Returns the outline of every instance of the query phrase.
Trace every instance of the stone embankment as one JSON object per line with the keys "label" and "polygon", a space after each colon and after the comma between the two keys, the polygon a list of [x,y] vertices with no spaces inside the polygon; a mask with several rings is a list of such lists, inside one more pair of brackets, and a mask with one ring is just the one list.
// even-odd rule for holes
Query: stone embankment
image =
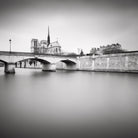
{"label": "stone embankment", "polygon": [[136,52],[131,52],[115,54],[102,55],[92,56],[88,56],[78,57],[78,70],[82,70],[95,71],[101,71],[118,72],[134,72],[138,73],[138,51],[134,51]]}

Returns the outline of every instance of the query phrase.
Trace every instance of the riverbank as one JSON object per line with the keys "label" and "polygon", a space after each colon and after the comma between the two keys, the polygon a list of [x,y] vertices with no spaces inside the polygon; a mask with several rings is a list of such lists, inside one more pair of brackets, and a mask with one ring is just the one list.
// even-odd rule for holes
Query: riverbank
{"label": "riverbank", "polygon": [[129,52],[131,53],[127,53],[111,54],[104,55],[90,56],[84,56],[79,58],[78,61],[78,69],[81,70],[98,71],[116,72],[131,72],[138,73],[138,52]]}

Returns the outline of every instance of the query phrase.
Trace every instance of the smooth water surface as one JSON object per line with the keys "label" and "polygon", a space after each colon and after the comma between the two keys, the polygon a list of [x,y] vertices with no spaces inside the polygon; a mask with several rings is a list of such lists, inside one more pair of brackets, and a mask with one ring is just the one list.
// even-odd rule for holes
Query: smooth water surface
{"label": "smooth water surface", "polygon": [[89,72],[69,71],[45,72],[40,71],[42,70],[30,69],[16,69],[16,75],[8,74],[10,75],[4,74],[3,68],[0,68],[0,133],[3,138],[20,137],[26,138],[35,137],[39,138],[44,137],[60,137],[62,136],[66,138],[67,136],[74,137],[103,137],[128,137],[133,138],[137,137],[138,115],[138,74],[118,73]]}

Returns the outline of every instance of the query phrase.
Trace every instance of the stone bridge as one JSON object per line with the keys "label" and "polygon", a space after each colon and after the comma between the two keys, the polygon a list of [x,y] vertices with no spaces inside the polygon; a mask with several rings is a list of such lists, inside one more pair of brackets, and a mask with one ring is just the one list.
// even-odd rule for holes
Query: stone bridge
{"label": "stone bridge", "polygon": [[76,70],[78,65],[77,62],[78,64],[77,56],[75,55],[58,55],[42,54],[37,54],[25,52],[10,52],[0,51],[0,61],[4,63],[5,67],[4,71],[6,72],[4,73],[15,73],[15,66],[17,62],[23,61],[31,59],[31,60],[35,60],[41,62],[43,66],[42,65],[42,70],[45,71],[56,71],[56,63],[61,62],[65,63],[65,65],[66,65],[64,69],[71,70]]}

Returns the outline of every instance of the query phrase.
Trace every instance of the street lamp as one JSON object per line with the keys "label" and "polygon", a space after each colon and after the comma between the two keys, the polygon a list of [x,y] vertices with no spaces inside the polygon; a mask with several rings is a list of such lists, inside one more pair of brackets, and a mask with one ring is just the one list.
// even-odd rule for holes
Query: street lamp
{"label": "street lamp", "polygon": [[10,47],[10,53],[11,51],[11,41],[13,40],[9,39]]}

